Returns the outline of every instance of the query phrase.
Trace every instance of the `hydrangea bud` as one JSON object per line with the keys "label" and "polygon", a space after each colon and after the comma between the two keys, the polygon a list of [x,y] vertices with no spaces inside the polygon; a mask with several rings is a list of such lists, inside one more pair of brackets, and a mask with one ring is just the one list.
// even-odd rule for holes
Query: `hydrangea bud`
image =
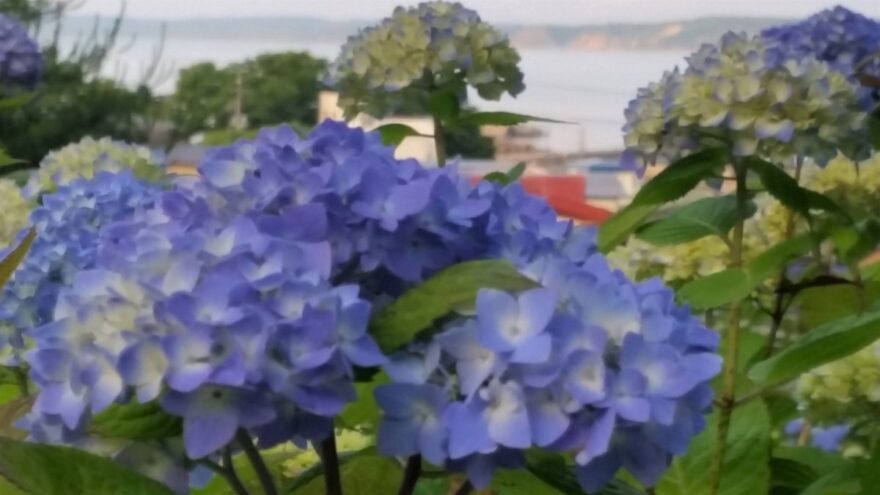
{"label": "hydrangea bud", "polygon": [[25,27],[9,16],[0,13],[0,90],[19,88],[32,89],[38,84],[41,78],[43,66],[43,60],[40,49],[37,43],[28,33]]}
{"label": "hydrangea bud", "polygon": [[523,90],[523,76],[517,66],[520,58],[503,33],[481,20],[477,13],[457,3],[434,1],[408,8],[398,7],[390,17],[348,39],[337,58],[330,67],[326,82],[340,92],[339,104],[349,118],[361,112],[380,117],[394,110],[413,88],[429,91],[442,86],[462,93],[467,86],[473,87],[483,99],[498,100],[505,92],[515,96]]}

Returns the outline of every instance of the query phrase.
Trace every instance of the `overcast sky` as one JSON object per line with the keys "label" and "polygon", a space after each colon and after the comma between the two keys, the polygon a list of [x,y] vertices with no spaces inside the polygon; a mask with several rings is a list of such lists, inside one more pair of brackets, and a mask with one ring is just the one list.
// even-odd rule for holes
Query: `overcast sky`
{"label": "overcast sky", "polygon": [[[801,17],[825,8],[840,4],[869,16],[880,18],[880,0],[840,0],[836,1],[816,0],[463,0],[464,4],[478,11],[484,19],[496,23],[526,23],[587,24],[614,22],[645,22],[674,20],[705,16],[738,16]],[[333,19],[373,19],[387,16],[396,5],[418,3],[418,1],[394,0],[127,0],[130,17],[146,17],[160,19],[174,19],[192,17],[303,16]],[[80,13],[111,15],[118,11],[121,0],[87,0]]]}

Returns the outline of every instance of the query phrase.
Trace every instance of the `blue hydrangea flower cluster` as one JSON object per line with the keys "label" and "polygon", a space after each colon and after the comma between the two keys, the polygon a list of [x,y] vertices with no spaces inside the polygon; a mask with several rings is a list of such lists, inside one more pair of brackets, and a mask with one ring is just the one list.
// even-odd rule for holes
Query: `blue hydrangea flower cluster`
{"label": "blue hydrangea flower cluster", "polygon": [[397,7],[392,16],[348,39],[337,58],[330,67],[326,82],[340,92],[339,104],[349,118],[363,111],[378,118],[394,110],[401,92],[413,87],[428,91],[440,87],[447,87],[463,93],[466,85],[473,87],[482,98],[497,100],[506,92],[514,96],[524,90],[523,75],[518,67],[520,57],[503,33],[483,21],[475,11],[465,8],[461,4],[442,1],[431,1],[409,8]]}
{"label": "blue hydrangea flower cluster", "polygon": [[[466,472],[482,487],[496,466],[516,465],[530,445],[577,453],[584,486],[598,486],[621,464],[648,482],[660,474],[700,428],[712,397],[707,381],[718,372],[717,336],[698,323],[658,281],[636,285],[609,267],[594,245],[594,232],[559,220],[545,201],[525,193],[520,185],[472,184],[453,167],[428,169],[411,160],[397,160],[377,135],[327,120],[302,139],[286,126],[263,130],[255,139],[212,150],[200,166],[200,177],[183,179],[132,217],[102,229],[97,267],[79,272],[58,297],[53,321],[31,332],[36,347],[28,356],[32,377],[42,390],[28,423],[33,435],[68,444],[84,437],[91,416],[116,403],[158,401],[165,411],[183,419],[183,449],[191,460],[217,454],[241,428],[252,433],[264,447],[287,441],[320,441],[332,433],[333,419],[355,397],[354,368],[385,366],[394,383],[378,389],[375,397],[384,412],[378,443],[390,455],[423,454],[429,461]],[[488,290],[480,292],[475,317],[458,318],[429,342],[420,343],[388,359],[366,331],[370,313],[434,273],[460,260],[505,258],[543,287],[516,295]]]}
{"label": "blue hydrangea flower cluster", "polygon": [[624,165],[634,169],[639,168],[642,160],[650,162],[658,158],[670,160],[686,155],[694,150],[727,144],[734,156],[759,156],[778,163],[789,163],[795,156],[808,157],[822,164],[835,157],[839,149],[850,156],[864,154],[863,124],[866,117],[857,87],[849,77],[813,57],[781,58],[760,38],[727,32],[717,45],[706,44],[688,58],[685,71],[668,73],[661,82],[641,90],[626,111]]}
{"label": "blue hydrangea flower cluster", "polygon": [[[30,222],[36,233],[35,240],[26,256],[2,291],[0,298],[0,362],[10,365],[16,364],[24,345],[23,332],[52,321],[59,291],[71,282],[79,271],[95,267],[98,254],[98,232],[101,227],[131,216],[136,209],[152,199],[158,189],[134,178],[130,172],[115,174],[100,171],[92,180],[79,179],[59,188],[57,192],[43,196],[42,205],[31,211]],[[24,230],[18,237],[23,238]]]}
{"label": "blue hydrangea flower cluster", "polygon": [[717,334],[705,328],[687,309],[675,306],[673,293],[657,279],[637,285],[609,267],[602,255],[594,254],[578,259],[564,253],[549,252],[520,267],[543,287],[516,294],[487,289],[479,291],[475,315],[450,323],[431,343],[416,345],[412,350],[393,357],[386,370],[394,383],[380,387],[375,394],[384,414],[377,439],[380,451],[393,455],[421,454],[431,463],[464,469],[476,487],[488,485],[495,467],[521,466],[524,449],[535,447],[575,454],[579,482],[588,491],[601,489],[622,466],[648,487],[656,483],[675,455],[683,454],[691,438],[704,427],[704,415],[713,398],[708,381],[721,370]]}
{"label": "blue hydrangea flower cluster", "polygon": [[768,45],[771,52],[780,59],[801,59],[814,57],[821,61],[826,62],[833,68],[849,76],[856,76],[860,73],[880,78],[880,23],[874,20],[840,6],[822,11],[800,22],[776,26],[762,31],[761,36]]}
{"label": "blue hydrangea flower cluster", "polygon": [[30,37],[25,27],[9,16],[0,13],[0,89],[16,88],[33,89],[41,79],[43,65],[43,61],[40,49],[36,41]]}

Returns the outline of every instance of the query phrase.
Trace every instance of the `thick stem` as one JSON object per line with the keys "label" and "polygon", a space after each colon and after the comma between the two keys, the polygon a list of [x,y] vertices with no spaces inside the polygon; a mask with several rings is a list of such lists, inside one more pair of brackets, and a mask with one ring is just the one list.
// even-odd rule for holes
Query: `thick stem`
{"label": "thick stem", "polygon": [[339,459],[335,439],[335,435],[332,435],[320,444],[319,451],[322,463],[324,467],[325,495],[343,495],[339,467]]}
{"label": "thick stem", "polygon": [[[710,495],[716,495],[720,486],[731,418],[735,404],[736,375],[742,300],[731,303],[728,324],[724,331],[725,354],[722,375],[721,396],[719,400],[719,418],[716,441],[716,449],[710,476]],[[738,217],[734,229],[730,258],[730,268],[738,268],[742,266],[744,228],[748,199],[748,194],[746,182],[747,170],[741,163],[735,163],[736,179],[736,202]]]}
{"label": "thick stem", "polygon": [[474,487],[473,486],[469,480],[466,480],[458,489],[455,493],[455,495],[468,495],[472,492]]}
{"label": "thick stem", "polygon": [[278,495],[278,491],[271,474],[268,469],[260,453],[255,446],[250,436],[246,430],[240,429],[237,433],[236,438],[256,473],[263,489],[265,495]]}
{"label": "thick stem", "polygon": [[434,128],[434,139],[438,166],[441,167],[445,166],[446,160],[446,137],[442,122],[438,117],[434,116],[433,118]]}
{"label": "thick stem", "polygon": [[397,495],[411,495],[414,491],[419,478],[421,474],[422,459],[421,455],[414,455],[408,458],[404,473],[404,476],[399,490]]}
{"label": "thick stem", "polygon": [[[776,343],[777,336],[783,322],[787,307],[785,303],[786,296],[784,292],[779,290],[787,279],[787,266],[783,266],[778,276],[776,285],[777,289],[774,304],[774,308],[771,314],[771,326],[765,346],[765,356],[769,357],[773,354]],[[787,215],[783,241],[787,241],[793,236],[795,228],[795,214],[792,210],[788,210]],[[795,169],[795,180],[799,183],[803,165],[803,158],[798,156],[796,160]]]}

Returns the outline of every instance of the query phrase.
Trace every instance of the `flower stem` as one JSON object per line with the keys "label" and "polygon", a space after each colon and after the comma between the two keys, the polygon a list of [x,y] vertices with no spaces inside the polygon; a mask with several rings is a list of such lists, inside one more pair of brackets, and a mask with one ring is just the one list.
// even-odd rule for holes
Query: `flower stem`
{"label": "flower stem", "polygon": [[241,481],[232,467],[231,455],[228,450],[224,451],[224,462],[226,467],[208,459],[197,460],[197,464],[204,466],[216,474],[224,478],[236,495],[249,495],[248,491]]}
{"label": "flower stem", "polygon": [[278,491],[275,485],[273,478],[260,454],[247,431],[243,429],[239,429],[236,435],[237,440],[255,471],[262,487],[265,495],[278,495]]}
{"label": "flower stem", "polygon": [[[788,307],[785,303],[786,296],[784,291],[777,290],[774,303],[774,308],[771,316],[772,320],[770,329],[765,346],[765,357],[768,358],[773,354],[778,334],[783,322]],[[795,212],[788,209],[783,241],[787,241],[793,236],[795,228]],[[803,165],[803,157],[797,156],[795,166],[795,180],[799,183]],[[787,279],[787,266],[783,266],[780,271],[776,286],[778,290]]]}
{"label": "flower stem", "polygon": [[[718,493],[723,472],[723,466],[727,448],[727,439],[730,427],[731,419],[735,403],[736,375],[740,325],[742,306],[742,299],[731,303],[729,310],[729,322],[724,331],[725,353],[722,374],[721,396],[719,403],[720,408],[716,442],[717,443],[710,477],[710,494],[714,495]],[[743,246],[744,228],[748,199],[748,194],[746,181],[747,175],[747,170],[740,162],[735,162],[734,167],[736,174],[736,194],[737,220],[735,224],[730,254],[730,268],[740,268],[743,263]]]}
{"label": "flower stem", "polygon": [[404,476],[399,490],[397,495],[412,495],[421,474],[422,456],[417,454],[408,458],[404,473]]}
{"label": "flower stem", "polygon": [[445,166],[446,160],[446,137],[442,122],[437,116],[433,116],[434,130],[434,139],[438,166],[441,167]]}
{"label": "flower stem", "polygon": [[329,438],[321,442],[319,449],[320,458],[324,467],[325,495],[343,495],[340,475],[338,454],[335,439],[335,435],[331,435]]}

